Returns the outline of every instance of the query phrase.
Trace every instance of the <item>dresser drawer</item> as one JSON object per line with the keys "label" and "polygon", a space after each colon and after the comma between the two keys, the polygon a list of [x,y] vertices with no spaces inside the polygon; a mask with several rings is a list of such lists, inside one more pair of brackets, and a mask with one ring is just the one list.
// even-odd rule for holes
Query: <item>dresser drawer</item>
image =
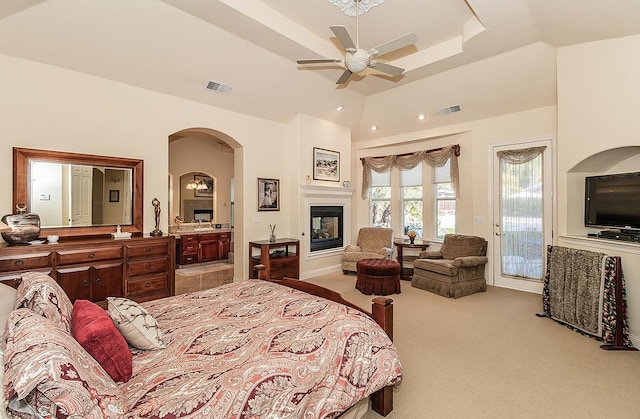
{"label": "dresser drawer", "polygon": [[183,243],[180,248],[181,250],[181,255],[185,255],[196,254],[197,256],[198,250],[198,245],[197,241],[195,242]]}
{"label": "dresser drawer", "polygon": [[142,245],[127,245],[127,256],[131,258],[132,257],[138,257],[158,255],[166,255],[168,252],[168,242],[158,243]]}
{"label": "dresser drawer", "polygon": [[143,260],[131,261],[127,261],[127,274],[129,277],[138,275],[142,275],[159,272],[166,272],[168,269],[168,260],[165,256],[165,258],[159,258]]}
{"label": "dresser drawer", "polygon": [[205,233],[207,234],[202,234],[198,235],[198,240],[199,242],[210,241],[218,241],[220,237],[219,233]]}
{"label": "dresser drawer", "polygon": [[298,263],[299,263],[297,258],[285,257],[287,258],[271,258],[270,260],[271,264],[270,265],[272,270],[277,269],[281,270],[290,268],[294,269],[298,269]]}
{"label": "dresser drawer", "polygon": [[123,258],[123,249],[122,245],[117,247],[111,247],[97,248],[89,250],[77,250],[59,251],[57,252],[59,265],[65,265],[70,264],[91,262],[114,259],[119,259]]}
{"label": "dresser drawer", "polygon": [[0,258],[0,271],[25,270],[50,267],[51,253],[47,252],[48,253],[38,253],[4,257]]}
{"label": "dresser drawer", "polygon": [[197,252],[194,254],[190,254],[186,255],[184,254],[180,256],[180,261],[178,262],[182,265],[197,263],[198,263],[198,256]]}
{"label": "dresser drawer", "polygon": [[168,288],[168,278],[167,274],[161,274],[159,275],[154,275],[140,279],[135,279],[127,281],[127,296],[133,296],[159,292],[160,291],[166,291]]}

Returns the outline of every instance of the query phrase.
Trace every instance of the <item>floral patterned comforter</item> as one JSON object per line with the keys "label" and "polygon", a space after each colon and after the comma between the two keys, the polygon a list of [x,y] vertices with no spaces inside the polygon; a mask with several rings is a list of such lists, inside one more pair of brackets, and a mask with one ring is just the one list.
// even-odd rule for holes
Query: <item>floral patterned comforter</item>
{"label": "floral patterned comforter", "polygon": [[258,280],[249,280],[202,291],[144,303],[165,333],[167,349],[134,353],[132,380],[120,385],[132,415],[141,418],[330,418],[337,416],[359,400],[384,387],[399,382],[401,378],[401,366],[395,347],[379,326],[365,314],[336,303],[276,284]]}

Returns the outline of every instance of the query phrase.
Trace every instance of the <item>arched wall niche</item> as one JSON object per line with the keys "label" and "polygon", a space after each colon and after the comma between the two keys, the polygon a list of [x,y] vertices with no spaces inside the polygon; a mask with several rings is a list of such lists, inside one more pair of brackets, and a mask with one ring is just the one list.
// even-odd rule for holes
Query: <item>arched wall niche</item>
{"label": "arched wall niche", "polygon": [[[244,257],[243,234],[243,220],[244,206],[242,200],[236,199],[243,196],[243,163],[244,156],[242,144],[230,136],[215,129],[200,127],[182,129],[168,136],[169,158],[168,183],[169,205],[169,225],[175,224],[174,219],[180,208],[180,193],[176,188],[180,188],[180,176],[190,172],[202,173],[219,180],[220,185],[216,184],[216,188],[222,193],[216,195],[218,212],[221,216],[216,218],[216,223],[225,224],[230,221],[231,196],[230,192],[231,184],[230,178],[223,180],[216,174],[217,166],[221,164],[228,164],[232,169],[232,179],[234,179],[236,201],[233,210],[235,214],[234,220],[233,239],[235,243],[234,272],[234,277],[238,278],[242,277],[242,261]],[[188,163],[183,165],[172,173],[173,159],[176,147],[186,140],[191,144],[200,144],[204,147],[192,147],[180,150],[176,155],[188,158]],[[194,168],[189,165],[201,155],[206,155],[206,163]],[[202,149],[210,150],[204,154]]]}
{"label": "arched wall niche", "polygon": [[567,206],[567,234],[574,236],[585,236],[589,233],[598,231],[584,226],[585,177],[597,175],[632,172],[640,171],[640,146],[627,146],[607,150],[597,153],[583,160],[570,169],[566,176]]}
{"label": "arched wall niche", "polygon": [[594,172],[607,173],[619,164],[623,163],[628,160],[637,158],[640,154],[640,146],[627,146],[603,151],[593,155],[585,159],[577,164],[569,170],[569,173],[592,173]]}

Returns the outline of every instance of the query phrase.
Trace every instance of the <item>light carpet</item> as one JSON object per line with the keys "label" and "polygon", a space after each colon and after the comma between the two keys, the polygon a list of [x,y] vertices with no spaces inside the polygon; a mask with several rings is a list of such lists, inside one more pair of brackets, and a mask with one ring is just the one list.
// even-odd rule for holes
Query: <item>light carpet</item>
{"label": "light carpet", "polygon": [[[600,350],[598,341],[583,336],[549,319],[536,317],[534,313],[542,311],[541,295],[488,286],[488,291],[457,299],[449,299],[410,286],[410,282],[401,281],[402,293],[388,296],[394,299],[394,340],[400,355],[404,373],[403,381],[394,391],[394,410],[386,417],[391,419],[452,418],[640,418],[640,352],[612,351]],[[313,278],[308,280],[341,293],[346,299],[369,309],[372,296],[361,295],[355,288],[356,277],[338,272]],[[363,418],[372,419],[382,417],[370,410]]]}

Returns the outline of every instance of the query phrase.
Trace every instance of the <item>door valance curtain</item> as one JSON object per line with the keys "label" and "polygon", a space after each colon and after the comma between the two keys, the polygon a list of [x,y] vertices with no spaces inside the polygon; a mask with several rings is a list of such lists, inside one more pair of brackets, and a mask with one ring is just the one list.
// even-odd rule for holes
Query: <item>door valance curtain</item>
{"label": "door valance curtain", "polygon": [[436,149],[421,151],[405,154],[376,157],[367,157],[361,158],[363,166],[363,184],[361,197],[366,200],[370,194],[372,179],[372,171],[382,173],[390,171],[393,166],[401,170],[408,170],[416,167],[419,163],[423,162],[433,167],[442,167],[450,158],[450,175],[452,184],[457,197],[459,188],[459,174],[457,157],[460,155],[460,146],[456,144]]}
{"label": "door valance curtain", "polygon": [[541,154],[546,150],[546,146],[540,146],[538,147],[533,147],[522,149],[501,151],[497,152],[497,156],[499,160],[507,163],[514,164],[521,164],[526,163],[532,160]]}

